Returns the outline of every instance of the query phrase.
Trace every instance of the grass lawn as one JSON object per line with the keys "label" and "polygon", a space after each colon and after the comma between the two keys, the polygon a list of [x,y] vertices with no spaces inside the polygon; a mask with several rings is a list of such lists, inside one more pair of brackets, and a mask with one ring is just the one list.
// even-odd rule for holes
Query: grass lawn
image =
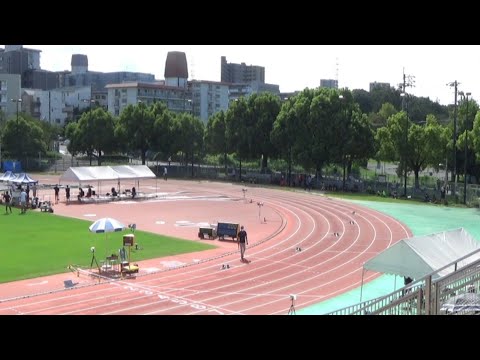
{"label": "grass lawn", "polygon": [[[2,234],[0,238],[0,283],[66,272],[69,265],[77,265],[89,267],[92,259],[90,248],[95,246],[97,260],[104,259],[107,254],[117,254],[123,243],[123,234],[131,233],[130,229],[120,232],[96,234],[89,231],[89,227],[93,221],[88,221],[63,217],[44,212],[30,211],[21,216],[19,209],[12,209],[14,213],[5,215],[3,203],[0,207],[0,230]],[[184,253],[200,251],[215,248],[213,245],[168,237],[140,231],[135,231],[135,241],[143,249],[132,252],[131,260],[136,261]]]}

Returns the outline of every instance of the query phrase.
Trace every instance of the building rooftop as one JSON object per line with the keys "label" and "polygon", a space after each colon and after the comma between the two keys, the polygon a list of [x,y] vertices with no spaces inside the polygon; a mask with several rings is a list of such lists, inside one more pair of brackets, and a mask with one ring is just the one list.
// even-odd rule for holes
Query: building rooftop
{"label": "building rooftop", "polygon": [[191,83],[203,83],[215,85],[224,85],[228,86],[232,85],[232,83],[226,82],[222,82],[207,80],[192,80],[188,82]]}
{"label": "building rooftop", "polygon": [[113,88],[142,88],[163,89],[167,89],[176,90],[187,91],[187,89],[180,87],[163,85],[165,84],[162,82],[146,83],[148,82],[124,82],[126,83],[113,84],[109,84],[104,87],[108,89]]}

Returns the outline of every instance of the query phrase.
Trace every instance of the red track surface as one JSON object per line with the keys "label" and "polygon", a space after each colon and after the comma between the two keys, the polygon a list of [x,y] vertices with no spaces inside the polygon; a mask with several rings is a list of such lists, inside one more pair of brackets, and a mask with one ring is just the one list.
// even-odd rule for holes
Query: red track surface
{"label": "red track surface", "polygon": [[[176,256],[166,259],[156,259],[139,263],[142,275],[132,279],[97,282],[86,276],[75,277],[70,273],[47,278],[28,280],[0,285],[0,314],[287,314],[291,304],[289,294],[297,294],[296,309],[312,305],[360,286],[363,263],[399,240],[411,235],[406,226],[386,215],[357,205],[311,193],[249,187],[244,201],[241,185],[205,182],[199,183],[169,180],[145,185],[168,194],[155,201],[146,201],[89,205],[70,205],[58,204],[54,213],[86,219],[85,214],[95,215],[91,220],[106,216],[116,218],[126,223],[136,223],[138,229],[166,234],[198,241],[196,237],[198,227],[178,227],[176,221],[201,222],[230,221],[245,224],[250,241],[245,255],[251,262],[247,264],[240,261],[236,242],[213,240],[218,249],[193,254]],[[66,278],[79,282],[78,286],[67,290],[57,291]],[[161,268],[167,259],[187,265],[166,270]],[[364,282],[374,279],[379,274],[367,273]],[[186,199],[168,200],[173,193]],[[149,274],[146,270],[153,268],[160,270]],[[222,264],[230,264],[229,269],[222,270]],[[264,206],[258,207],[256,202],[263,202]],[[42,182],[55,182],[54,178]]]}

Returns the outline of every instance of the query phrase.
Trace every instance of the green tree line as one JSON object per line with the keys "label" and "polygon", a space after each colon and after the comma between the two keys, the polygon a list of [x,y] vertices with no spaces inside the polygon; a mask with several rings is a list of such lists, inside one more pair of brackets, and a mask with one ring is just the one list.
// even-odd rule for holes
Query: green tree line
{"label": "green tree line", "polygon": [[[227,168],[227,157],[233,156],[242,175],[242,167],[245,162],[257,161],[259,169],[266,170],[270,160],[283,160],[288,166],[288,180],[290,185],[292,168],[302,168],[305,173],[321,175],[327,166],[334,165],[342,169],[344,181],[350,175],[354,165],[363,166],[369,158],[381,161],[398,162],[399,176],[406,171],[414,174],[417,187],[420,172],[428,167],[436,169],[446,162],[453,171],[453,122],[451,108],[434,103],[427,98],[401,97],[399,91],[394,89],[375,89],[371,92],[344,89],[308,88],[285,101],[270,93],[254,94],[231,103],[228,110],[215,113],[205,125],[199,118],[187,113],[170,112],[161,101],[150,104],[141,103],[127,106],[117,118],[99,106],[82,113],[78,120],[69,122],[63,130],[65,138],[69,139],[68,150],[74,157],[83,154],[100,166],[105,155],[121,153],[140,158],[145,165],[147,157],[165,161],[172,156],[192,166],[192,177],[194,164],[203,162],[206,155],[218,155]],[[17,119],[2,120],[0,126],[3,154],[20,159],[46,152],[62,130],[22,114]],[[468,103],[462,98],[458,106],[456,154],[457,158],[457,174],[461,174],[466,160],[468,165],[466,174],[480,176],[477,160],[480,156],[480,128],[477,103],[470,99]],[[463,152],[467,140],[467,157]]]}

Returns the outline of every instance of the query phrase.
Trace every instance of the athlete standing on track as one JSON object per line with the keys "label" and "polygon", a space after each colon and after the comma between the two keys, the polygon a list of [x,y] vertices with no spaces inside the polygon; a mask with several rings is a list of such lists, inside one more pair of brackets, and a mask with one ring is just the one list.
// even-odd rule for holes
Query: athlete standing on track
{"label": "athlete standing on track", "polygon": [[245,261],[244,256],[246,245],[248,245],[248,240],[247,233],[244,229],[244,228],[243,224],[241,227],[241,231],[238,233],[239,245],[241,257],[241,261],[243,262]]}

